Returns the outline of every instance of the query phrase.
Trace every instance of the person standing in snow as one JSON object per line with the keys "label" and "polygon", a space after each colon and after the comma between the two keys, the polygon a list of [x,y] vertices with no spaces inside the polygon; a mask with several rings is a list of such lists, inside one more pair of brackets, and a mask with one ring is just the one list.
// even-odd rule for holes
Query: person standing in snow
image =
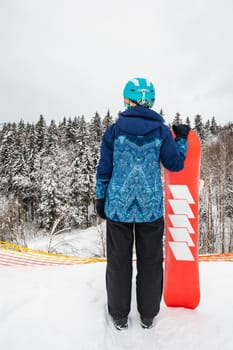
{"label": "person standing in snow", "polygon": [[107,220],[107,257],[106,284],[108,304],[108,311],[116,328],[120,330],[128,328],[128,318],[131,302],[132,272],[132,257],[134,238],[135,242],[137,261],[137,273],[136,284],[137,306],[143,328],[152,328],[155,316],[159,313],[163,284],[163,238],[164,227],[163,208],[163,192],[161,178],[160,163],[170,171],[178,171],[183,168],[187,149],[187,137],[190,129],[188,125],[181,124],[172,127],[176,136],[175,141],[169,128],[165,125],[162,116],[151,109],[155,100],[155,90],[153,85],[149,80],[142,78],[136,78],[128,81],[123,91],[125,111],[119,114],[118,120],[107,128],[102,140],[100,159],[98,164],[96,176],[96,210],[99,217]]}

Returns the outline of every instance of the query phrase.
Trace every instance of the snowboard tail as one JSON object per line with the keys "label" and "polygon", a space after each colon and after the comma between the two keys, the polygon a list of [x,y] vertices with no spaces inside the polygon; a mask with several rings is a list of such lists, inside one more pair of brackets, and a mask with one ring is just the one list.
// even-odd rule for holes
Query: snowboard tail
{"label": "snowboard tail", "polygon": [[200,299],[199,267],[198,264],[198,203],[199,187],[200,167],[201,149],[200,140],[196,133],[191,130],[188,136],[188,149],[185,162],[184,169],[178,172],[171,172],[165,169],[165,208],[166,212],[165,217],[166,226],[165,263],[164,296],[164,300],[167,306],[178,307],[182,307],[194,309],[198,306]]}

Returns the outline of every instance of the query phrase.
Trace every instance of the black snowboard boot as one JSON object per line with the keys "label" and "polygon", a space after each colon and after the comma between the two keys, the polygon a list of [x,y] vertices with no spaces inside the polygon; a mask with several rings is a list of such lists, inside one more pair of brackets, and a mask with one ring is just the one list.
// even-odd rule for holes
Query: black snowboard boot
{"label": "black snowboard boot", "polygon": [[118,319],[112,318],[113,322],[114,325],[117,330],[124,330],[128,329],[128,318],[126,317],[122,318],[120,318]]}
{"label": "black snowboard boot", "polygon": [[145,318],[141,316],[141,324],[142,328],[147,329],[151,329],[153,326],[153,322],[154,318]]}

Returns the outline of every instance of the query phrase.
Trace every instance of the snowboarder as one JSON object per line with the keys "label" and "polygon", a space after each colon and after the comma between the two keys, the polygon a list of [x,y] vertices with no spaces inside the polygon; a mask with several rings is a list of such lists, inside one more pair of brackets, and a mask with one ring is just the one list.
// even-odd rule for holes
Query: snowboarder
{"label": "snowboarder", "polygon": [[164,229],[163,206],[163,199],[160,164],[171,171],[178,171],[183,168],[187,149],[187,138],[190,128],[186,125],[182,124],[172,127],[176,135],[175,141],[170,130],[164,123],[163,117],[151,109],[155,100],[155,90],[153,85],[149,80],[142,78],[136,78],[127,82],[123,92],[125,111],[119,114],[118,120],[107,128],[102,140],[101,153],[96,176],[96,206],[97,214],[102,218],[107,220],[107,257],[106,284],[108,304],[108,311],[116,328],[121,330],[127,328],[131,302],[132,270],[132,255],[134,239],[136,248],[137,264],[136,292],[137,296],[137,306],[143,328],[152,328],[155,316],[159,313],[163,284],[163,246],[162,241]]}

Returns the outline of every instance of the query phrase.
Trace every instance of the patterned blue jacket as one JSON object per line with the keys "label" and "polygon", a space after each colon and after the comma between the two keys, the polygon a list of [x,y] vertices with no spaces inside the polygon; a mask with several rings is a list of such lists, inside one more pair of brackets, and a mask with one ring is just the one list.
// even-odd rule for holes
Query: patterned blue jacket
{"label": "patterned blue jacket", "polygon": [[163,215],[163,193],[161,180],[160,163],[166,168],[172,171],[180,171],[183,167],[187,149],[187,142],[184,138],[175,142],[170,130],[164,123],[163,118],[153,110],[137,106],[119,114],[119,118],[115,123],[108,127],[103,137],[101,148],[101,153],[96,176],[96,197],[106,199],[105,204],[105,211],[106,217],[113,221],[124,222],[151,222],[156,220]]}

